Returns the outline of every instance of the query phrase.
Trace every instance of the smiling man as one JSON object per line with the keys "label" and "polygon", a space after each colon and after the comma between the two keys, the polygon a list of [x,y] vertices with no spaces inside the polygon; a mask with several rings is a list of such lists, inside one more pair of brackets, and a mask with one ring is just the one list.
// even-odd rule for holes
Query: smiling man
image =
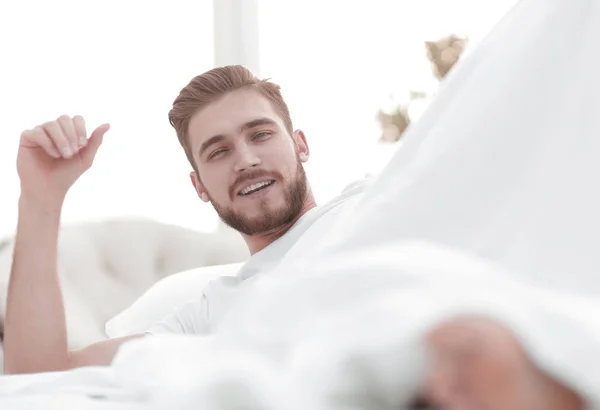
{"label": "smiling man", "polygon": [[243,67],[228,67],[213,70],[192,80],[176,100],[169,116],[171,122],[194,170],[191,175],[192,181],[202,201],[210,201],[222,220],[243,235],[251,253],[255,253],[286,232],[301,215],[316,205],[307,181],[303,165],[308,160],[309,150],[305,135],[300,129],[294,131],[288,108],[275,84],[257,79]]}
{"label": "smiling man", "polygon": [[[314,236],[327,229],[343,205],[359,198],[363,187],[360,183],[326,204],[317,207],[303,167],[310,157],[307,139],[301,129],[294,130],[288,108],[276,84],[258,78],[241,65],[216,68],[194,78],[181,90],[169,113],[169,119],[193,169],[190,175],[193,186],[202,201],[210,202],[222,220],[242,235],[252,256],[244,265],[235,284],[228,280],[214,281],[205,290],[198,289],[198,300],[183,306],[149,329],[146,334],[172,333],[209,334],[233,302],[237,290],[253,275],[278,263],[299,239],[307,239],[308,230]],[[101,125],[88,136],[84,118],[65,115],[22,132],[17,161],[22,190],[19,202],[19,220],[8,296],[5,332],[5,371],[10,372],[34,372],[65,369],[89,365],[108,365],[122,342],[141,335],[105,341],[77,351],[68,351],[64,309],[57,270],[57,241],[63,203],[69,189],[91,165],[109,125]],[[39,334],[44,334],[44,343],[40,344]]]}

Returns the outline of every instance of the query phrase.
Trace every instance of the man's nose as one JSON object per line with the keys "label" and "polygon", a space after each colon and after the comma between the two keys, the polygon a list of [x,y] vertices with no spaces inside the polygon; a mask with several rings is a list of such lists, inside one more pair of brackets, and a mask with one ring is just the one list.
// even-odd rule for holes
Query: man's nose
{"label": "man's nose", "polygon": [[237,172],[241,172],[247,169],[260,165],[261,163],[259,156],[250,149],[244,147],[237,150],[237,156],[236,160],[235,169]]}

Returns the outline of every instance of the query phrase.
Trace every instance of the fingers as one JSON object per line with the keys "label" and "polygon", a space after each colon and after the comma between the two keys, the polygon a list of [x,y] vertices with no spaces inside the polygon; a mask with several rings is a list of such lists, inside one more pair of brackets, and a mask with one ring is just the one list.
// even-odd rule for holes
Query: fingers
{"label": "fingers", "polygon": [[73,154],[79,151],[80,146],[79,145],[78,137],[76,133],[73,119],[69,116],[63,115],[57,119],[58,124],[59,124],[63,134],[68,142],[70,150]]}
{"label": "fingers", "polygon": [[85,121],[83,117],[79,115],[73,116],[73,123],[78,141],[79,147],[83,147],[87,145],[87,133]]}
{"label": "fingers", "polygon": [[32,147],[37,146],[41,147],[47,154],[53,158],[57,159],[63,157],[56,148],[53,142],[46,134],[42,127],[38,126],[31,130],[26,130],[21,134],[21,138],[22,144]]}
{"label": "fingers", "polygon": [[69,158],[73,156],[75,152],[71,147],[71,143],[70,142],[64,133],[61,127],[57,121],[49,121],[51,122],[44,123],[41,127],[44,131],[48,137],[54,144],[56,148],[61,154],[65,158]]}
{"label": "fingers", "polygon": [[64,115],[55,120],[47,122],[30,130],[24,131],[21,136],[21,140],[23,145],[31,147],[37,146],[41,148],[50,156],[54,158],[71,158],[79,153],[91,161],[95,155],[102,141],[103,136],[107,131],[111,127],[107,124],[102,125],[95,130],[88,142],[85,119],[78,115],[71,117]]}

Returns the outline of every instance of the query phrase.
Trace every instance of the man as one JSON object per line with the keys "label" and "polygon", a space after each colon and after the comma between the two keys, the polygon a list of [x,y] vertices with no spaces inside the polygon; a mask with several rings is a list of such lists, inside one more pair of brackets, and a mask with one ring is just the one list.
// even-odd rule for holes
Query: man
{"label": "man", "polygon": [[[179,94],[169,114],[169,119],[192,166],[191,181],[201,200],[211,203],[223,221],[241,233],[252,255],[240,275],[247,278],[254,272],[276,262],[305,230],[315,223],[325,224],[336,208],[352,198],[361,189],[355,188],[318,209],[302,166],[310,156],[305,134],[300,130],[293,130],[288,108],[276,84],[258,79],[242,66],[216,68],[193,79]],[[63,202],[70,187],[91,164],[110,124],[99,125],[89,137],[83,117],[61,117],[22,133],[17,163],[22,190],[19,205],[19,218],[9,291],[6,324],[6,371],[11,372],[33,372],[73,368],[79,366],[109,364],[118,348],[127,338],[103,342],[75,352],[68,352],[63,305],[56,270],[56,244]],[[209,332],[214,312],[226,309],[205,296],[197,303],[186,306],[149,330],[150,334],[165,332],[204,333]],[[228,292],[228,287],[213,289],[220,301]],[[43,346],[39,344],[38,334],[45,334]],[[210,303],[211,318],[206,317]]]}
{"label": "man", "polygon": [[[214,69],[195,78],[183,89],[175,101],[168,116],[193,169],[191,181],[200,199],[211,203],[222,219],[242,235],[252,256],[239,275],[243,280],[275,264],[303,234],[326,228],[339,211],[359,197],[360,187],[352,189],[324,206],[317,208],[302,166],[309,159],[309,147],[303,131],[293,129],[289,112],[277,85],[257,78],[241,66],[229,66]],[[9,288],[5,335],[5,370],[9,373],[19,373],[61,370],[90,365],[109,365],[121,343],[141,335],[105,341],[77,351],[68,351],[64,310],[57,273],[57,241],[62,206],[68,190],[91,165],[109,125],[100,125],[88,139],[84,118],[64,116],[22,133],[17,163],[21,186],[15,253]],[[453,408],[492,401],[501,408],[522,409],[552,408],[568,410],[581,408],[578,397],[540,373],[527,360],[519,346],[506,330],[486,321],[466,319],[445,325],[431,334],[431,344],[439,359],[429,387],[431,397],[443,405]],[[200,301],[186,306],[149,330],[149,334],[168,332],[204,334],[211,332],[211,327],[227,309],[231,301],[230,288],[223,284],[204,294]],[[468,350],[474,336],[490,349],[467,363],[457,362],[457,346]],[[525,381],[530,382],[524,392],[521,384]]]}

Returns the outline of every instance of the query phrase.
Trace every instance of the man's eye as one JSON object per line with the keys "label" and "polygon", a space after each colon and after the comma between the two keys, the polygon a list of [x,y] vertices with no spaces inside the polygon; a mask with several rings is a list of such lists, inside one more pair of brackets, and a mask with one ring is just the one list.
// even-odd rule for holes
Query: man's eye
{"label": "man's eye", "polygon": [[212,159],[218,156],[222,156],[221,154],[225,153],[228,150],[224,149],[218,149],[209,155],[209,159]]}
{"label": "man's eye", "polygon": [[264,131],[256,133],[253,137],[253,139],[264,139],[268,137],[272,133],[265,131]]}

